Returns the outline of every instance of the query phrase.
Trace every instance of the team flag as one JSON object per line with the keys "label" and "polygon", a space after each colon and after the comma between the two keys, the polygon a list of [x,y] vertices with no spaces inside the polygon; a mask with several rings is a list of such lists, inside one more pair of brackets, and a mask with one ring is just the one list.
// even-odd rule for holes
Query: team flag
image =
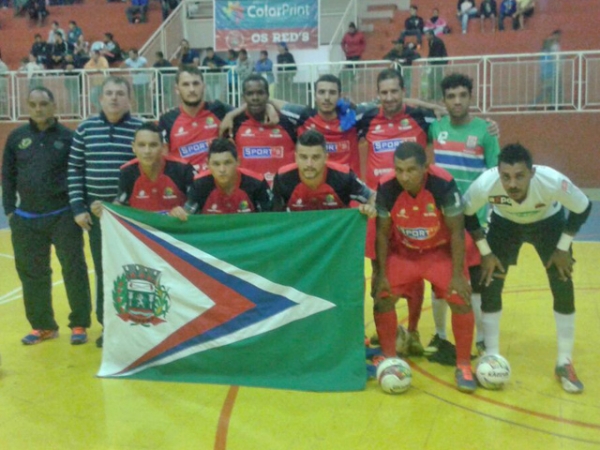
{"label": "team flag", "polygon": [[365,218],[355,210],[316,212],[191,216],[186,223],[168,216],[107,204],[102,219],[104,286],[104,347],[99,376],[171,381],[227,384],[316,391],[342,391],[363,389],[365,384],[364,323],[363,319]]}

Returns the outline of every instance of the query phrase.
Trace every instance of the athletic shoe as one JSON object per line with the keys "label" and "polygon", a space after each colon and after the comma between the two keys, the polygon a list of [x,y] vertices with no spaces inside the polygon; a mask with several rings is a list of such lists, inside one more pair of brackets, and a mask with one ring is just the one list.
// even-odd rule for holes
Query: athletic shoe
{"label": "athletic shoe", "polygon": [[485,355],[485,349],[486,351],[485,343],[483,340],[481,341],[476,342],[476,348],[477,356],[480,357],[484,355]]}
{"label": "athletic shoe", "polygon": [[457,388],[460,392],[471,393],[476,390],[477,384],[474,378],[470,365],[465,364],[457,366],[455,373],[455,377]]}
{"label": "athletic shoe", "polygon": [[431,355],[437,352],[439,348],[442,341],[445,341],[436,333],[430,341],[426,348],[424,350],[425,355]]}
{"label": "athletic shoe", "polygon": [[386,359],[383,355],[379,354],[381,355],[376,355],[372,357],[368,363],[366,365],[367,380],[376,378],[377,368],[377,367],[382,361]]}
{"label": "athletic shoe", "polygon": [[96,347],[101,348],[103,347],[103,333],[96,341]]}
{"label": "athletic shoe", "polygon": [[578,378],[573,367],[572,363],[570,363],[555,367],[555,375],[558,381],[560,381],[564,390],[570,393],[580,393],[583,391],[584,387],[582,383]]}
{"label": "athletic shoe", "polygon": [[58,330],[37,330],[33,329],[29,334],[22,338],[21,342],[25,345],[33,345],[41,343],[42,341],[57,338],[59,335]]}
{"label": "athletic shoe", "polygon": [[449,341],[444,339],[440,339],[439,344],[438,350],[432,354],[426,357],[431,362],[439,363],[439,364],[451,366],[456,366],[456,349],[454,345]]}
{"label": "athletic shoe", "polygon": [[86,329],[83,327],[74,327],[72,330],[71,338],[70,339],[71,345],[79,345],[84,344],[88,341]]}
{"label": "athletic shoe", "polygon": [[422,344],[420,340],[420,335],[418,331],[409,332],[409,330],[406,342],[406,346],[410,355],[417,356],[422,356],[424,353],[424,349]]}

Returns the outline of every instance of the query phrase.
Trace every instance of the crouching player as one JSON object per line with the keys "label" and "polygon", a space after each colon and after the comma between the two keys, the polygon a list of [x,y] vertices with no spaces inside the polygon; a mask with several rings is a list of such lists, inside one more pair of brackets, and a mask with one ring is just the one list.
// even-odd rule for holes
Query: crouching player
{"label": "crouching player", "polygon": [[414,285],[425,280],[431,283],[437,297],[448,301],[452,314],[452,327],[456,343],[457,361],[455,376],[458,389],[464,392],[474,392],[476,387],[470,363],[470,351],[473,337],[474,319],[470,304],[471,289],[465,262],[465,237],[462,199],[455,182],[449,173],[435,166],[428,166],[425,151],[421,145],[413,142],[406,142],[399,145],[394,154],[395,174],[383,178],[380,182],[377,193],[377,224],[376,251],[378,268],[374,280],[374,319],[382,351],[385,357],[396,356],[395,343],[398,322],[394,305],[400,296],[405,296]]}

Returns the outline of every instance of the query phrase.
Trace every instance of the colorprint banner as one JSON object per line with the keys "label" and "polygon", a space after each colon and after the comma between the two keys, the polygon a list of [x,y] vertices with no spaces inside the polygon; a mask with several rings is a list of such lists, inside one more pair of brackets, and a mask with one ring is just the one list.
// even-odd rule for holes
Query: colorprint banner
{"label": "colorprint banner", "polygon": [[319,1],[315,0],[215,0],[215,50],[222,51],[244,48],[248,50],[263,50],[268,47],[272,47],[280,42],[287,42],[289,49],[303,49],[318,48],[318,35]]}
{"label": "colorprint banner", "polygon": [[365,383],[364,328],[363,314],[365,218],[356,210],[317,212],[245,214],[191,217],[184,223],[167,216],[107,204],[101,222],[102,227],[105,300],[103,356],[99,376],[171,381],[211,383],[319,391],[363,390]]}

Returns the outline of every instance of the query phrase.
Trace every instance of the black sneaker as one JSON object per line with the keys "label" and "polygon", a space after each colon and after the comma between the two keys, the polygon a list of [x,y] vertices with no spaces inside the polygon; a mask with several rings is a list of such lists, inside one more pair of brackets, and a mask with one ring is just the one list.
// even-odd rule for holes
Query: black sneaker
{"label": "black sneaker", "polygon": [[428,356],[433,354],[437,352],[441,343],[444,340],[436,333],[430,341],[426,348],[424,350],[424,354]]}
{"label": "black sneaker", "polygon": [[103,333],[96,341],[96,345],[98,348],[102,348],[103,346]]}

